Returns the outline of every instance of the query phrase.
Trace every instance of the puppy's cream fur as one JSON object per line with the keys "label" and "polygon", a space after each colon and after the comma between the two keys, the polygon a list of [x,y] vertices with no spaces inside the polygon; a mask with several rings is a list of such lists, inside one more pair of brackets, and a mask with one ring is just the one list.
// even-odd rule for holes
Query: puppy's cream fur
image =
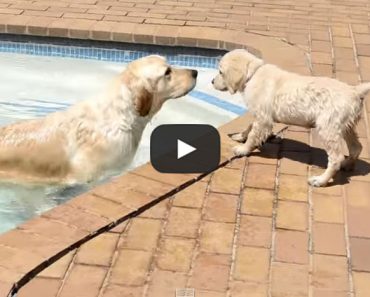
{"label": "puppy's cream fur", "polygon": [[0,128],[0,179],[36,182],[62,183],[70,185],[95,181],[112,173],[119,173],[133,158],[146,125],[167,99],[181,97],[195,87],[197,71],[188,69],[177,69],[168,65],[165,59],[159,56],[149,56],[130,63],[126,69],[112,82],[106,92],[94,100],[83,101],[65,111],[53,113],[44,118],[33,120],[24,121]]}
{"label": "puppy's cream fur", "polygon": [[[366,83],[356,86],[352,86],[334,79],[323,77],[315,77],[303,76],[285,71],[271,64],[265,64],[262,60],[243,50],[235,50],[226,54],[220,62],[219,68],[220,72],[213,81],[214,88],[223,91],[228,91],[233,94],[237,92],[241,93],[250,112],[256,117],[250,129],[232,137],[235,141],[247,141],[235,147],[234,151],[236,155],[247,155],[262,144],[271,135],[274,122],[295,125],[310,128],[316,128],[323,142],[328,155],[328,167],[322,175],[309,178],[309,183],[315,187],[325,186],[340,168],[351,170],[359,156],[362,148],[355,131],[355,126],[360,117],[363,104],[363,99],[370,89],[370,83]],[[341,139],[346,141],[349,151],[349,157],[345,159],[341,151]]]}

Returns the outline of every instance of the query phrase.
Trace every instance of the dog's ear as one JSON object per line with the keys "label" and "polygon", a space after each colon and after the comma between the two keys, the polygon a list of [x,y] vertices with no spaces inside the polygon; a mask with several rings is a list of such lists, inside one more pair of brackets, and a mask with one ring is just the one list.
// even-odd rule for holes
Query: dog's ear
{"label": "dog's ear", "polygon": [[151,109],[153,102],[153,94],[148,91],[144,88],[140,88],[140,89],[137,93],[135,99],[135,103],[134,101],[136,111],[138,112],[140,116],[144,116],[143,117],[148,115]]}
{"label": "dog's ear", "polygon": [[133,100],[135,109],[139,115],[144,117],[148,115],[151,109],[153,102],[153,94],[146,89],[143,85],[141,81],[132,73],[129,68],[123,72],[122,76],[122,80],[126,86],[130,89],[133,95]]}
{"label": "dog's ear", "polygon": [[246,80],[248,81],[253,75],[260,66],[262,66],[263,62],[263,60],[256,58],[249,63],[248,68]]}
{"label": "dog's ear", "polygon": [[241,61],[228,69],[228,71],[226,75],[227,79],[227,85],[228,89],[231,94],[235,94],[238,91],[242,91],[243,88],[245,83],[246,82],[251,79],[251,78],[258,68],[262,65],[263,65],[263,60],[259,59],[260,58],[256,58],[247,64],[247,63],[243,61]]}
{"label": "dog's ear", "polygon": [[228,90],[231,94],[235,94],[240,88],[240,86],[243,80],[244,72],[239,69],[232,67],[231,69],[230,67],[225,75],[227,82],[226,80],[226,85],[228,89]]}

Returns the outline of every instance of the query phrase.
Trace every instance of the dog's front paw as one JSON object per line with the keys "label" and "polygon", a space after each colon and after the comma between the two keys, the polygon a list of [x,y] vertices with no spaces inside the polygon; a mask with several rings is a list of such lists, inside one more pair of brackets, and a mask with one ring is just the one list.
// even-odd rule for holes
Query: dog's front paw
{"label": "dog's front paw", "polygon": [[282,141],[282,139],[281,134],[277,134],[273,133],[271,134],[270,134],[265,142],[276,144],[280,144]]}
{"label": "dog's front paw", "polygon": [[231,139],[237,142],[238,142],[242,143],[246,141],[246,137],[242,134],[244,133],[234,133],[236,134],[231,134],[229,135]]}
{"label": "dog's front paw", "polygon": [[235,156],[247,156],[250,152],[245,145],[238,145],[233,148],[233,152]]}
{"label": "dog's front paw", "polygon": [[327,183],[326,179],[325,181],[321,176],[313,176],[308,179],[308,183],[312,186],[317,187],[322,187],[326,185]]}
{"label": "dog's front paw", "polygon": [[341,166],[341,170],[346,171],[353,171],[355,168],[355,161],[352,159],[347,157],[343,162],[342,160]]}

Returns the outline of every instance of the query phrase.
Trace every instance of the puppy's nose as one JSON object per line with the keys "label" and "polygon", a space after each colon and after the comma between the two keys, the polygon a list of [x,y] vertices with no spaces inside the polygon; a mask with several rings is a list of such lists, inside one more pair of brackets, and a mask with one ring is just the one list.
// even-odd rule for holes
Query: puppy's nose
{"label": "puppy's nose", "polygon": [[212,84],[214,84],[215,79],[212,79]]}
{"label": "puppy's nose", "polygon": [[193,70],[191,71],[192,75],[193,78],[197,78],[198,74],[198,71],[197,70]]}

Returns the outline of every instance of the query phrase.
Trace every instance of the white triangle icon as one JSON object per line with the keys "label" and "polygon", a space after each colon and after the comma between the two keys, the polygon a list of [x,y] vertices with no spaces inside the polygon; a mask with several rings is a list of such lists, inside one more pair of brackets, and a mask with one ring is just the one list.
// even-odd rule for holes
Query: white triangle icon
{"label": "white triangle icon", "polygon": [[179,159],[191,153],[197,149],[194,147],[178,139],[177,142],[177,159]]}

